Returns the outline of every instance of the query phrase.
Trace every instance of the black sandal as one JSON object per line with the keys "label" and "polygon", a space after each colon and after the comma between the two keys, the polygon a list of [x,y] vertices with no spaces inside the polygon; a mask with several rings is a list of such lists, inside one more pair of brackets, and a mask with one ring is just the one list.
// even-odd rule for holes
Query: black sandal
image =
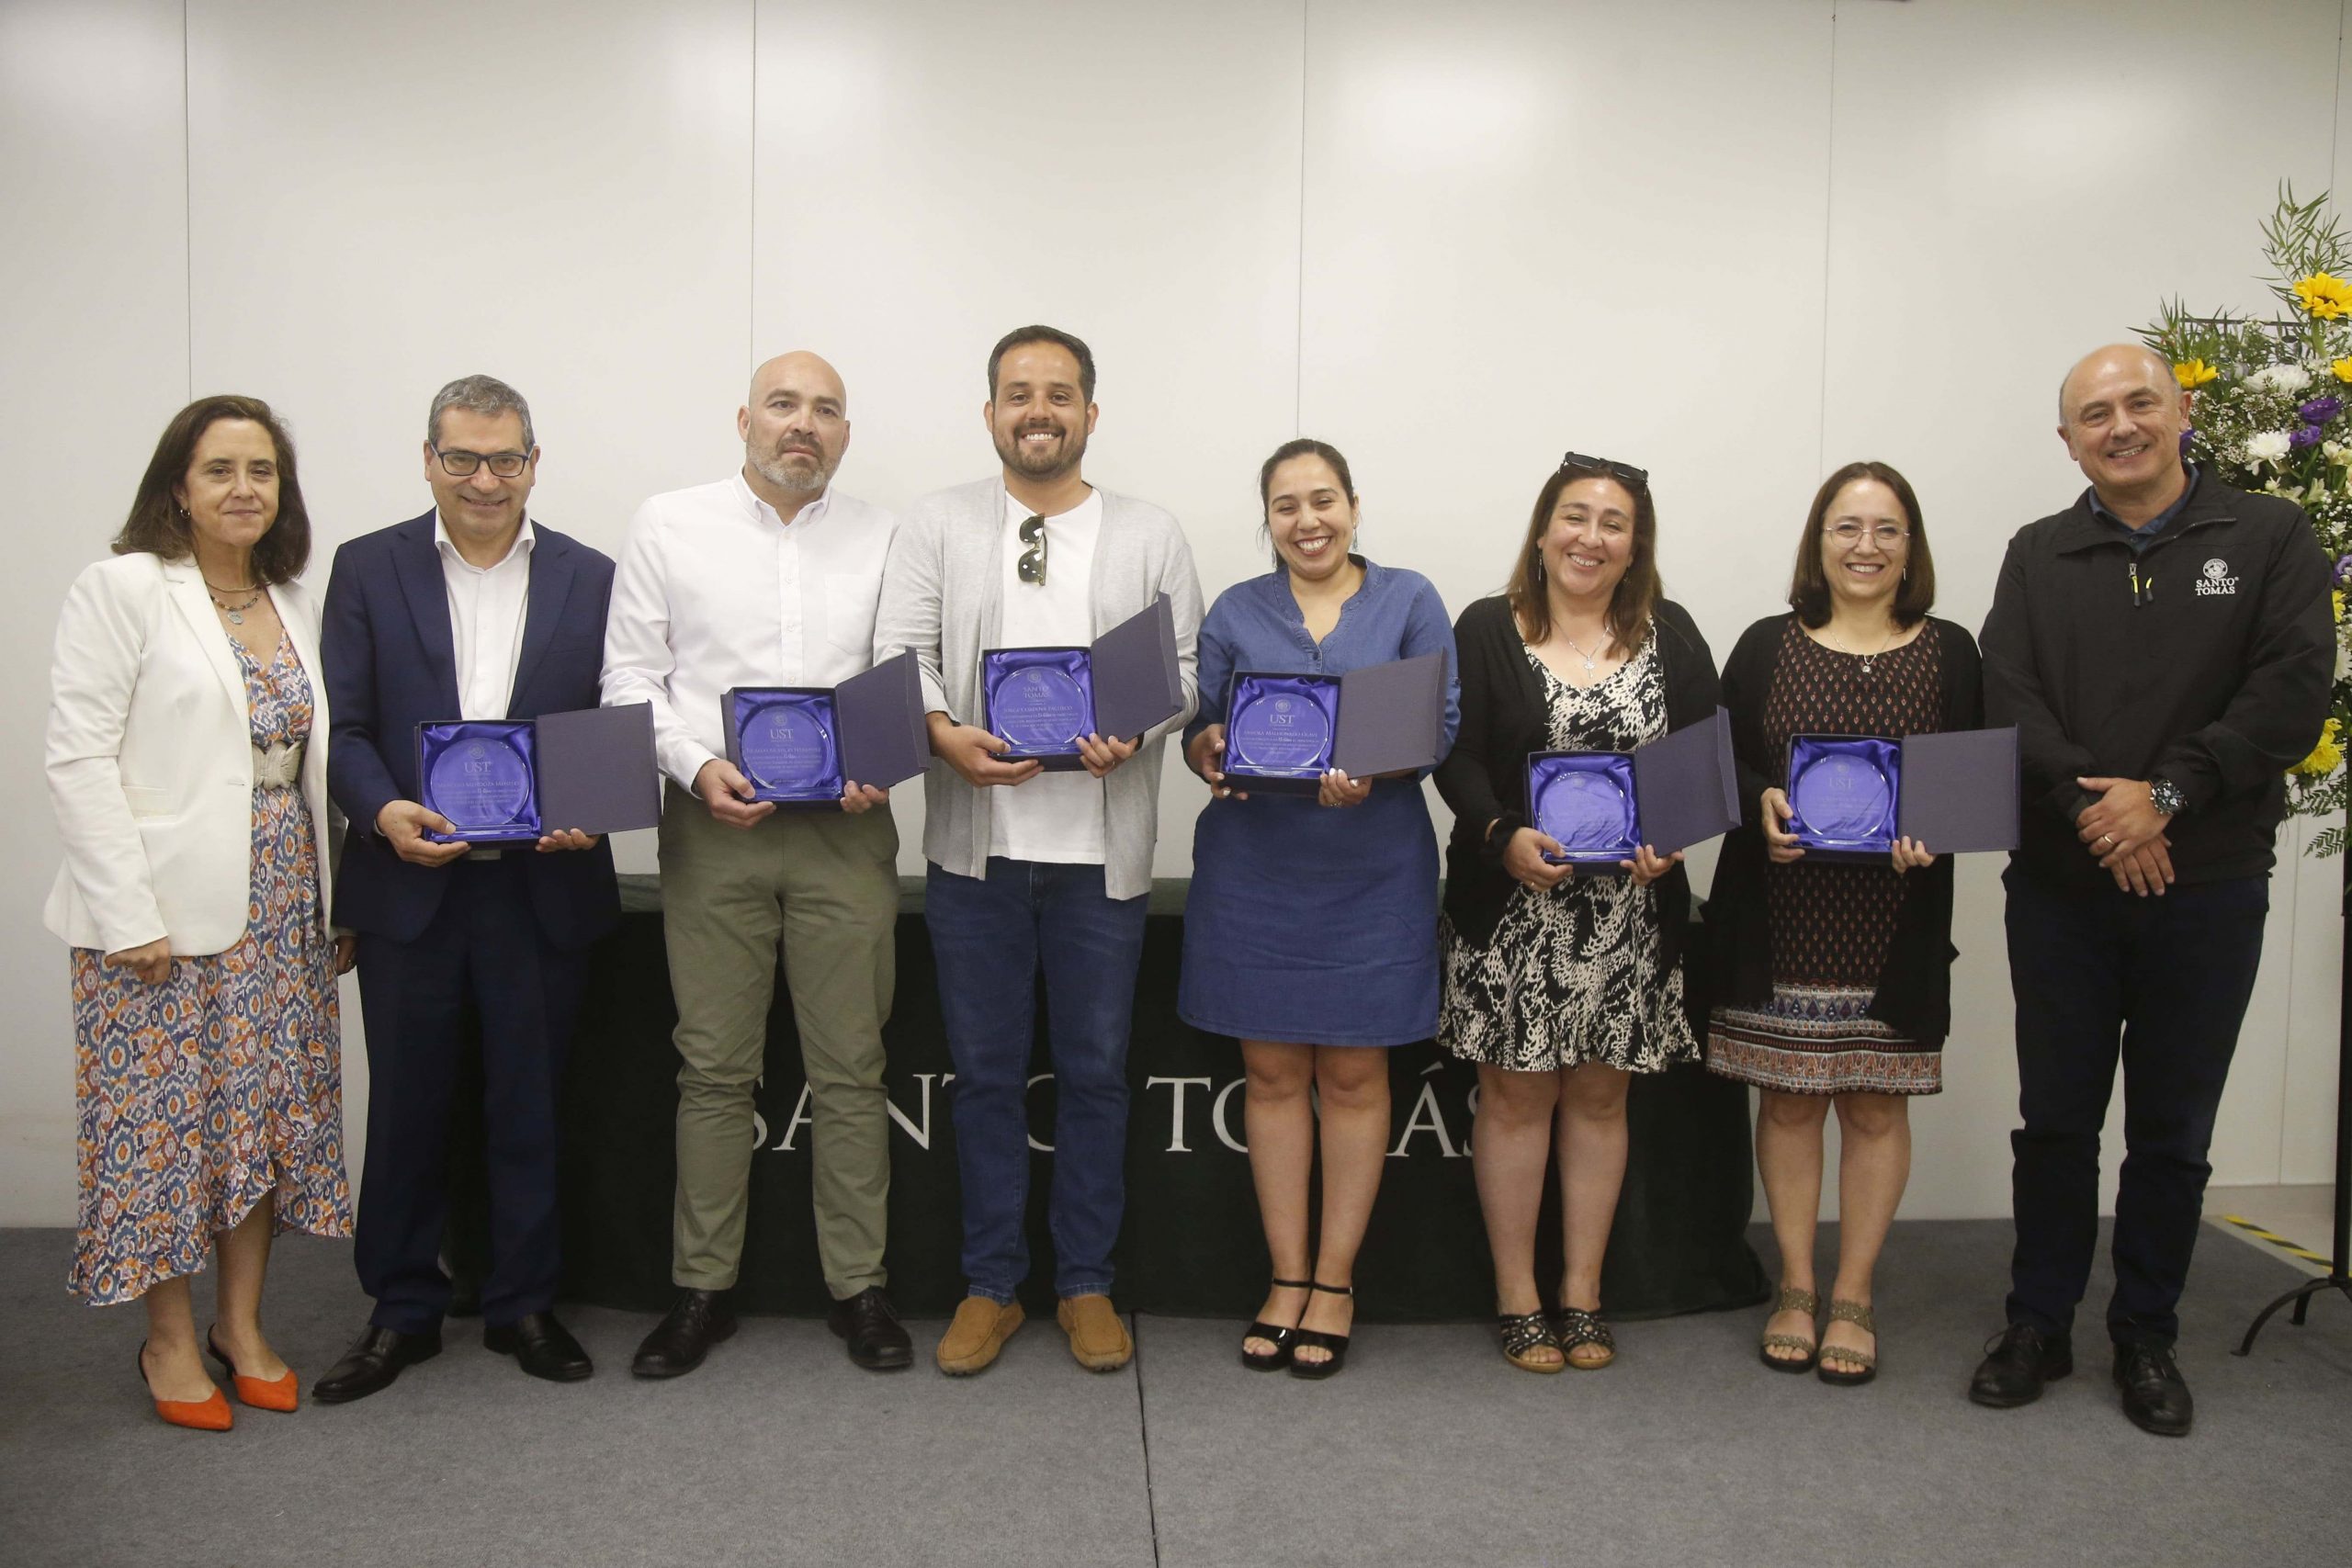
{"label": "black sandal", "polygon": [[[1272,1342],[1276,1348],[1272,1352],[1254,1354],[1245,1347],[1240,1353],[1243,1365],[1252,1371],[1267,1371],[1278,1370],[1291,1363],[1299,1329],[1296,1325],[1282,1327],[1253,1320],[1245,1333],[1245,1339],[1261,1338]],[[1269,1282],[1275,1288],[1313,1290],[1313,1282],[1275,1279]]]}
{"label": "black sandal", "polygon": [[1497,1322],[1503,1354],[1511,1364],[1522,1371],[1542,1374],[1558,1373],[1565,1370],[1565,1359],[1544,1361],[1530,1359],[1530,1352],[1544,1347],[1561,1352],[1561,1342],[1546,1314],[1542,1309],[1521,1314],[1498,1314]]}
{"label": "black sandal", "polygon": [[[1311,1380],[1321,1380],[1336,1375],[1343,1366],[1351,1336],[1343,1334],[1331,1334],[1300,1327],[1295,1333],[1295,1348],[1316,1348],[1329,1351],[1328,1359],[1318,1361],[1301,1362],[1293,1355],[1289,1368],[1292,1377]],[[1329,1285],[1310,1280],[1307,1287],[1310,1291],[1352,1297],[1352,1288]]]}

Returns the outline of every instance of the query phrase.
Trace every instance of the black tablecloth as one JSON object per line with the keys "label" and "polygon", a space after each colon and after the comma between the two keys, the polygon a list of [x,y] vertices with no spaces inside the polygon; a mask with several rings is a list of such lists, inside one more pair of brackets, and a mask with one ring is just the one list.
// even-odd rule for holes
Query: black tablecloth
{"label": "black tablecloth", "polygon": [[[1134,1310],[1246,1318],[1261,1302],[1269,1269],[1242,1142],[1242,1070],[1236,1043],[1193,1030],[1175,1015],[1184,883],[1155,887],[1137,988],[1129,1069],[1132,1090],[1126,1219],[1114,1258],[1119,1304]],[[654,1312],[669,1303],[676,1055],[656,878],[624,877],[624,924],[595,953],[567,1079],[562,1170],[566,1296],[603,1305]],[[1767,1296],[1766,1276],[1744,1236],[1753,1199],[1747,1090],[1692,1066],[1635,1079],[1629,1100],[1631,1157],[1604,1274],[1604,1309],[1624,1318],[1747,1305]],[[1394,1108],[1389,1162],[1356,1274],[1360,1314],[1368,1320],[1474,1319],[1492,1314],[1490,1266],[1469,1159],[1475,1070],[1425,1043],[1390,1053]],[[896,1010],[886,1032],[893,1128],[888,1265],[893,1297],[910,1314],[944,1315],[964,1294],[948,1062],[919,880],[906,880],[899,925]],[[830,1303],[815,1259],[807,1112],[796,1029],[780,974],[759,1107],[748,1232],[737,1302],[746,1311],[814,1314]],[[1049,1305],[1053,1252],[1045,1211],[1050,1154],[1037,1153],[1031,1188],[1031,1306]],[[463,1172],[451,1247],[462,1273],[481,1256],[478,1170]],[[1548,1291],[1560,1274],[1556,1181],[1548,1181],[1537,1277]],[[1051,1142],[1054,1098],[1049,1078],[1031,1093],[1032,1141]],[[1035,1073],[1047,1072],[1041,1008]]]}

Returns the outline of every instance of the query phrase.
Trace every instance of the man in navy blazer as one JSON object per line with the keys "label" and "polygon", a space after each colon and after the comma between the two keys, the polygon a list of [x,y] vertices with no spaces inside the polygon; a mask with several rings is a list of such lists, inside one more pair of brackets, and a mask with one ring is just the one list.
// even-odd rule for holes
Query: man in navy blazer
{"label": "man in navy blazer", "polygon": [[470,1010],[480,1027],[492,1252],[482,1292],[485,1345],[551,1382],[588,1378],[592,1361],[551,1313],[559,1277],[557,1100],[590,944],[615,927],[620,911],[609,846],[558,823],[533,845],[435,842],[452,824],[421,802],[416,726],[450,720],[517,719],[598,705],[605,622],[615,566],[607,556],[531,521],[525,509],[539,457],[526,401],[506,384],[478,375],[449,383],[433,400],[423,463],[436,505],[425,514],[345,543],[336,553],[325,602],[321,656],[330,696],[329,792],[351,822],[335,887],[334,925],[356,931],[370,1078],[368,1143],[355,1248],[361,1283],[376,1304],[368,1328],[313,1392],[325,1404],[361,1398],[389,1385],[405,1367],[436,1354],[451,1287],[438,1262],[445,1222],[450,1114],[460,1071],[462,1019]]}

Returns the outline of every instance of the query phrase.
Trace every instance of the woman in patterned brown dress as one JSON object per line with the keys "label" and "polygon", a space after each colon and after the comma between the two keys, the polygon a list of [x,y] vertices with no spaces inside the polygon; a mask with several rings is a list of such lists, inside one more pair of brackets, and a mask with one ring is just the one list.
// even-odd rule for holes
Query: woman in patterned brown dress
{"label": "woman in patterned brown dress", "polygon": [[[1709,1068],[1760,1089],[1756,1150],[1782,1262],[1780,1294],[1759,1348],[1766,1366],[1846,1384],[1869,1381],[1877,1364],[1871,1276],[1909,1172],[1908,1097],[1939,1091],[1940,1050],[1950,1016],[1951,863],[1905,838],[1883,865],[1810,863],[1785,827],[1793,813],[1782,789],[1792,735],[1905,735],[1977,727],[1981,709],[1979,653],[1966,630],[1928,615],[1935,592],[1932,560],[1915,495],[1903,476],[1883,464],[1861,462],[1838,469],[1816,492],[1799,547],[1790,596],[1792,612],[1751,626],[1725,664],[1724,681],[1749,821],[1725,840],[1707,911],[1717,977],[1707,1048]],[[1818,1331],[1813,1252],[1824,1165],[1823,1125],[1834,1103],[1841,1127],[1839,1257],[1826,1331]]]}

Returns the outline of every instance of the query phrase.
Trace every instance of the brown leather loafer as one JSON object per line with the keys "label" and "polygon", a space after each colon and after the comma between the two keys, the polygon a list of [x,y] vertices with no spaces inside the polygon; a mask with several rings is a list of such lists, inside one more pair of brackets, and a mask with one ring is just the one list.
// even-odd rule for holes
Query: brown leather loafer
{"label": "brown leather loafer", "polygon": [[1088,1294],[1061,1300],[1057,1307],[1057,1321],[1069,1337],[1071,1353],[1081,1365],[1093,1371],[1111,1371],[1125,1367],[1133,1356],[1133,1342],[1122,1319],[1106,1295]]}
{"label": "brown leather loafer", "polygon": [[1001,1304],[986,1297],[969,1296],[959,1305],[935,1352],[936,1364],[944,1373],[957,1376],[970,1375],[985,1370],[996,1359],[1003,1345],[1024,1321],[1024,1311],[1019,1303]]}

